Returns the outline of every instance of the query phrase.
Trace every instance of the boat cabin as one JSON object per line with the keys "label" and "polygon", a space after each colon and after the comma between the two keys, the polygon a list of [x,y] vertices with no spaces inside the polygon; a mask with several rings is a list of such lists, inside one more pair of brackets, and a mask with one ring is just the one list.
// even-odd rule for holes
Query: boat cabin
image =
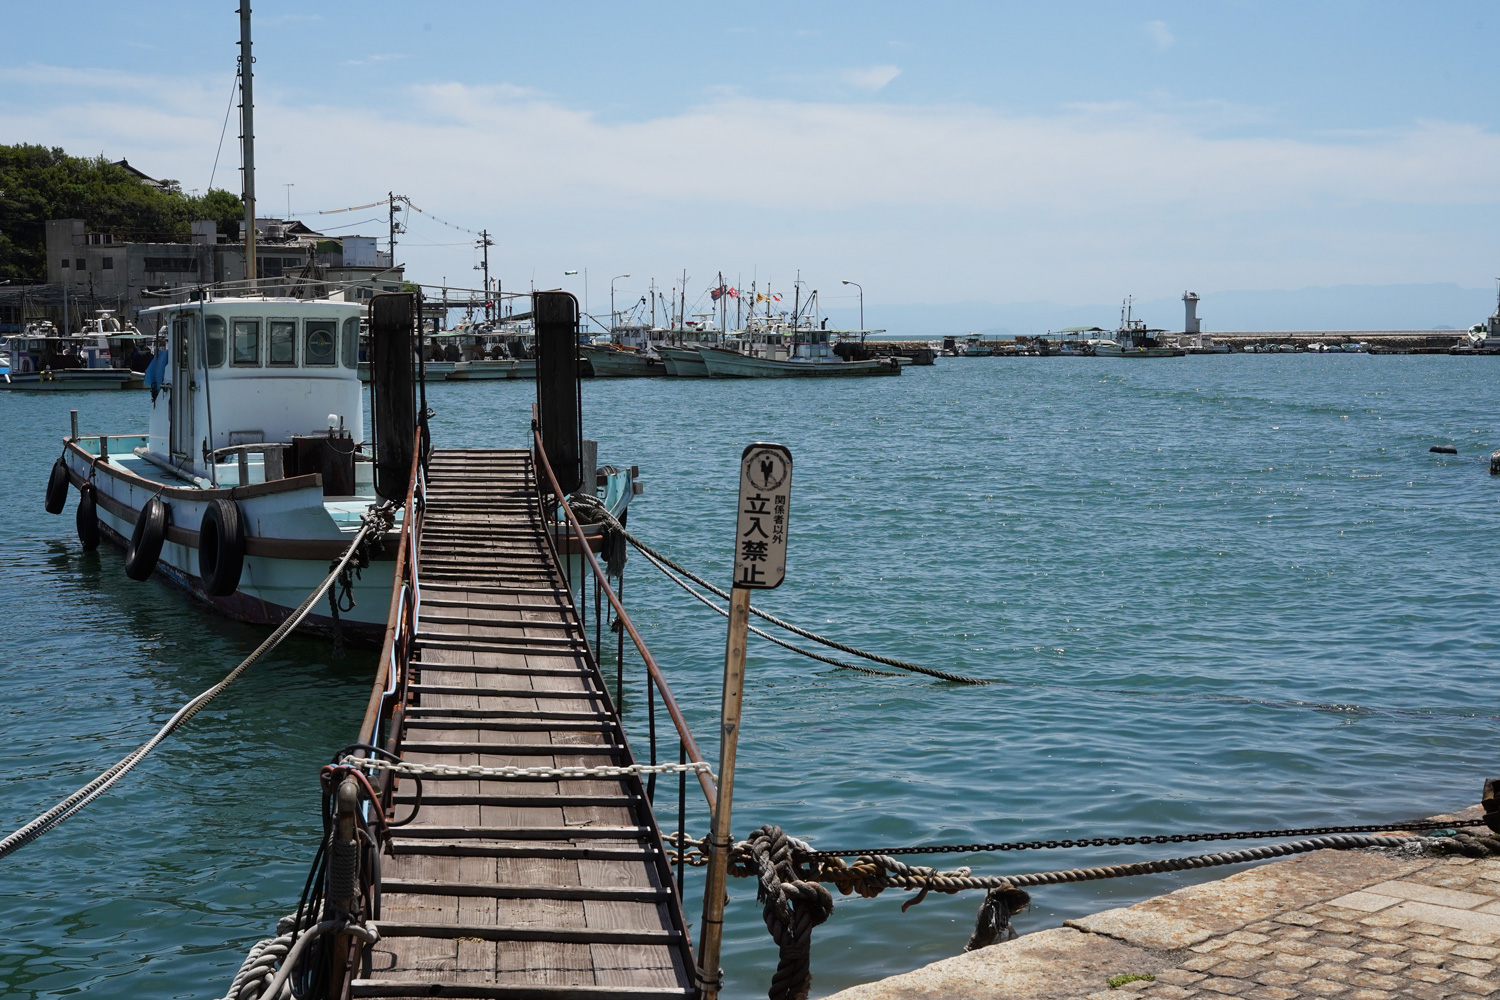
{"label": "boat cabin", "polygon": [[[152,397],[148,444],[142,457],[219,486],[263,482],[305,472],[323,472],[326,492],[342,496],[358,492],[358,479],[369,478],[369,462],[356,476],[354,455],[364,438],[362,397],[357,368],[363,305],[336,301],[248,297],[215,299],[160,307],[143,312],[143,325],[157,331],[158,352],[145,378]],[[324,452],[345,459],[325,468]]]}

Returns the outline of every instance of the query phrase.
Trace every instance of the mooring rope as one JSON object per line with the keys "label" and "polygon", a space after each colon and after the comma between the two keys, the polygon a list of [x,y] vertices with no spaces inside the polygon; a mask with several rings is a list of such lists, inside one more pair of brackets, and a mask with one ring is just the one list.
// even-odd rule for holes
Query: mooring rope
{"label": "mooring rope", "polygon": [[[774,825],[759,828],[731,849],[729,872],[737,876],[758,878],[757,899],[763,906],[763,919],[781,954],[768,994],[774,1000],[806,1000],[811,984],[810,959],[812,929],[832,916],[833,898],[820,883],[832,883],[841,893],[875,897],[889,887],[917,891],[902,906],[903,911],[923,901],[930,891],[953,894],[972,889],[987,890],[965,952],[1017,936],[1008,920],[1032,901],[1022,886],[1049,885],[1245,863],[1324,849],[1393,848],[1416,843],[1431,847],[1438,838],[1335,835],[1208,855],[1162,859],[1090,868],[1001,876],[974,876],[968,867],[945,871],[906,864],[887,855],[865,855],[848,865],[840,858],[826,858]],[[1470,837],[1471,844],[1453,845],[1461,852],[1489,850],[1489,845]]]}
{"label": "mooring rope", "polygon": [[[754,626],[746,626],[750,632],[775,644],[810,658],[841,668],[878,676],[903,676],[897,672],[880,670],[838,660],[792,644]],[[693,588],[650,554],[642,552],[643,556],[665,575],[702,604],[724,617],[728,617],[729,612]]]}
{"label": "mooring rope", "polygon": [[220,681],[191,700],[180,709],[146,742],[50,809],[0,841],[1,859],[55,827],[81,810],[136,766],[158,745],[183,724],[192,718],[298,626],[361,549],[372,534],[381,539],[394,523],[394,505],[381,504],[362,517],[362,525],[343,557],[319,586],[244,660]]}
{"label": "mooring rope", "polygon": [[[751,606],[751,614],[793,633],[845,653],[902,670],[914,672],[952,682],[973,685],[987,685],[994,681],[936,669],[863,650],[818,634]],[[682,566],[645,543],[629,532],[618,521],[605,512],[606,523],[611,530],[619,531],[627,541],[676,584],[724,616],[727,612],[695,592],[683,581],[668,571],[667,567],[725,600],[730,599],[730,594]],[[878,672],[830,659],[775,638],[762,631],[752,628],[756,634],[803,655],[839,666],[874,673]]]}

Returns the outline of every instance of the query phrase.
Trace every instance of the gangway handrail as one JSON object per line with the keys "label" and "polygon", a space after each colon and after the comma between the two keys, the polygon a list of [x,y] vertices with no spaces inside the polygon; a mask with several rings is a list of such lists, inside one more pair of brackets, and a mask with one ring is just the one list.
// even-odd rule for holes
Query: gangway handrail
{"label": "gangway handrail", "polygon": [[[406,660],[415,631],[420,590],[415,562],[417,535],[420,529],[420,517],[415,500],[426,491],[418,492],[419,480],[423,478],[423,427],[419,425],[415,432],[412,466],[393,576],[395,586],[381,653],[369,702],[359,730],[359,742],[378,746],[378,731],[386,698],[395,693],[405,673]],[[358,755],[368,755],[367,751],[359,750]],[[408,590],[412,592],[412,600],[407,599]]]}
{"label": "gangway handrail", "polygon": [[[704,759],[658,665],[638,632],[621,602],[608,582],[607,577],[590,547],[582,526],[562,490],[545,452],[539,430],[533,423],[534,452],[560,505],[590,567],[600,592],[606,596],[618,619],[636,647],[658,692],[661,696],[690,760],[700,762]],[[701,769],[696,772],[711,813],[716,808],[717,788],[714,779],[707,770]]]}

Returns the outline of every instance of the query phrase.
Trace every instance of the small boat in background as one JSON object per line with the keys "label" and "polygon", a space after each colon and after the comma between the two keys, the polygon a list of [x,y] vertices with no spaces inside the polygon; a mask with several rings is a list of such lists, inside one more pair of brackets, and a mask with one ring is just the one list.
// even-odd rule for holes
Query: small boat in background
{"label": "small boat in background", "polygon": [[1166,330],[1148,328],[1144,320],[1134,320],[1133,315],[1133,298],[1128,297],[1122,305],[1121,326],[1115,331],[1113,339],[1098,342],[1093,353],[1097,357],[1157,358],[1168,357],[1182,357],[1187,354],[1183,348],[1165,345],[1157,336]]}
{"label": "small boat in background", "polygon": [[0,341],[0,388],[38,391],[61,390],[143,388],[145,383],[141,373],[149,362],[152,354],[142,350],[142,343],[154,340],[129,324],[122,325],[108,310],[102,310],[79,334],[61,335],[51,322],[45,320],[29,324],[23,332]]}

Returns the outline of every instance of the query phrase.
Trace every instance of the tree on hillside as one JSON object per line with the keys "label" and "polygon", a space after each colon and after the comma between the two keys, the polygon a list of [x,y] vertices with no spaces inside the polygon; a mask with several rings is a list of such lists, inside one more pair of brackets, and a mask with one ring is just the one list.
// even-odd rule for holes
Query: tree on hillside
{"label": "tree on hillside", "polygon": [[45,224],[49,219],[82,218],[90,230],[114,233],[125,239],[166,242],[187,238],[193,220],[213,219],[221,232],[235,233],[244,211],[239,197],[217,188],[200,197],[187,196],[177,189],[161,190],[144,183],[128,171],[107,161],[104,157],[82,158],[68,155],[61,149],[32,144],[0,145],[0,280],[46,281]]}

